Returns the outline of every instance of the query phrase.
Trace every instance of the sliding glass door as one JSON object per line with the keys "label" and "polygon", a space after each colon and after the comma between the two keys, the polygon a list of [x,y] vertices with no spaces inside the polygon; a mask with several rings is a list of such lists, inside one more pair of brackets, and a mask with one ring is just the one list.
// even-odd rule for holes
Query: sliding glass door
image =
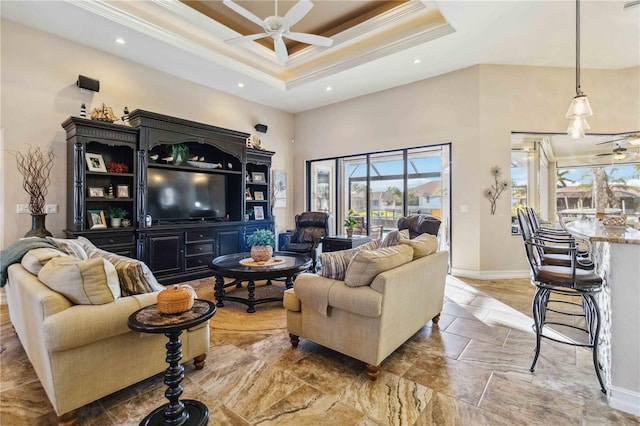
{"label": "sliding glass door", "polygon": [[307,205],[311,210],[331,212],[335,219],[335,234],[343,234],[344,230],[341,225],[350,209],[354,211],[354,217],[360,222],[355,232],[378,238],[395,229],[399,217],[417,214],[429,214],[442,220],[440,239],[442,249],[449,249],[450,233],[450,144],[412,148],[310,161],[307,162]]}

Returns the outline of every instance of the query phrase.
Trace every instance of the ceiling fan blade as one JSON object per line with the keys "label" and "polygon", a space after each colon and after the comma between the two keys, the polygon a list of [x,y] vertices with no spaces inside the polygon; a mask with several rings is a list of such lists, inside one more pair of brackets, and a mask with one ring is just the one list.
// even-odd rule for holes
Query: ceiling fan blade
{"label": "ceiling fan blade", "polygon": [[283,36],[292,40],[308,44],[321,46],[325,47],[329,47],[333,44],[333,39],[327,37],[310,34],[304,33],[292,32],[288,32],[283,34]]}
{"label": "ceiling fan blade", "polygon": [[627,138],[626,137],[622,138],[614,139],[602,142],[597,144],[598,145],[600,145],[612,143],[621,141],[625,141]]}
{"label": "ceiling fan blade", "polygon": [[283,28],[287,29],[289,28],[298,22],[313,8],[313,4],[307,0],[301,0],[293,6],[285,15],[283,19],[282,26]]}
{"label": "ceiling fan blade", "polygon": [[600,157],[609,156],[613,155],[613,153],[603,153],[595,155],[596,157]]}
{"label": "ceiling fan blade", "polygon": [[264,27],[264,21],[251,12],[244,8],[240,6],[231,0],[224,0],[223,3],[225,5],[240,15],[262,27]]}
{"label": "ceiling fan blade", "polygon": [[226,40],[225,39],[225,43],[232,45],[238,44],[255,40],[267,37],[269,37],[269,34],[265,33],[258,33],[260,34],[256,34],[238,37]]}
{"label": "ceiling fan blade", "polygon": [[288,54],[286,46],[282,38],[276,38],[278,39],[274,39],[274,44],[276,56],[278,61],[281,65],[285,64],[288,58]]}

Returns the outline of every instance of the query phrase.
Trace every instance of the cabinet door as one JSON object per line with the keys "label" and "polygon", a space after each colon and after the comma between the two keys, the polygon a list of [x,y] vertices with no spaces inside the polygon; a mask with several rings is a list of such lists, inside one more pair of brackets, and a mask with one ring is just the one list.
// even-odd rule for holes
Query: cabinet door
{"label": "cabinet door", "polygon": [[147,237],[147,256],[146,263],[154,274],[167,274],[180,272],[184,270],[184,233],[177,233],[175,234],[151,235]]}
{"label": "cabinet door", "polygon": [[241,252],[243,251],[243,246],[240,245],[241,235],[241,229],[231,229],[229,230],[220,230],[215,232],[215,240],[216,256],[220,256],[230,254]]}

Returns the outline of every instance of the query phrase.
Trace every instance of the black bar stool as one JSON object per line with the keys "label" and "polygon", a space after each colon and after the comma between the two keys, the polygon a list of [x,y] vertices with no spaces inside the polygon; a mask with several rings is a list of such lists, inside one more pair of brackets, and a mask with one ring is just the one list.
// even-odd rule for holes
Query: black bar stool
{"label": "black bar stool", "polygon": [[[526,217],[519,210],[518,217],[521,231],[523,234],[525,251],[531,270],[531,281],[537,288],[533,300],[532,307],[536,340],[535,356],[529,371],[534,372],[540,353],[542,338],[569,345],[590,348],[592,354],[595,371],[603,393],[606,391],[601,374],[601,366],[598,360],[598,348],[601,325],[601,315],[596,299],[597,294],[602,291],[603,281],[593,270],[579,267],[577,255],[578,248],[576,242],[569,240],[566,248],[570,262],[569,266],[562,266],[544,263],[545,256],[543,249],[547,244],[534,234],[532,234]],[[560,340],[544,333],[544,326],[552,326],[567,327],[585,332],[588,340],[584,343]],[[585,328],[580,327],[568,322],[551,321],[547,320],[547,312],[552,312],[569,318],[584,317],[585,321]],[[566,298],[580,298],[579,303]]]}

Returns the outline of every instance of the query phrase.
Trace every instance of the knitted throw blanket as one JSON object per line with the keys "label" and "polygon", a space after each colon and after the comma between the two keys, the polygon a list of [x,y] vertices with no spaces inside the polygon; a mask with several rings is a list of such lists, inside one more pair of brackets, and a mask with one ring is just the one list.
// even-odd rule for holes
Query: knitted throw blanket
{"label": "knitted throw blanket", "polygon": [[8,278],[7,269],[12,264],[21,262],[22,258],[29,250],[37,248],[52,248],[57,249],[56,246],[45,239],[37,237],[31,237],[18,240],[0,252],[0,287],[4,287]]}

